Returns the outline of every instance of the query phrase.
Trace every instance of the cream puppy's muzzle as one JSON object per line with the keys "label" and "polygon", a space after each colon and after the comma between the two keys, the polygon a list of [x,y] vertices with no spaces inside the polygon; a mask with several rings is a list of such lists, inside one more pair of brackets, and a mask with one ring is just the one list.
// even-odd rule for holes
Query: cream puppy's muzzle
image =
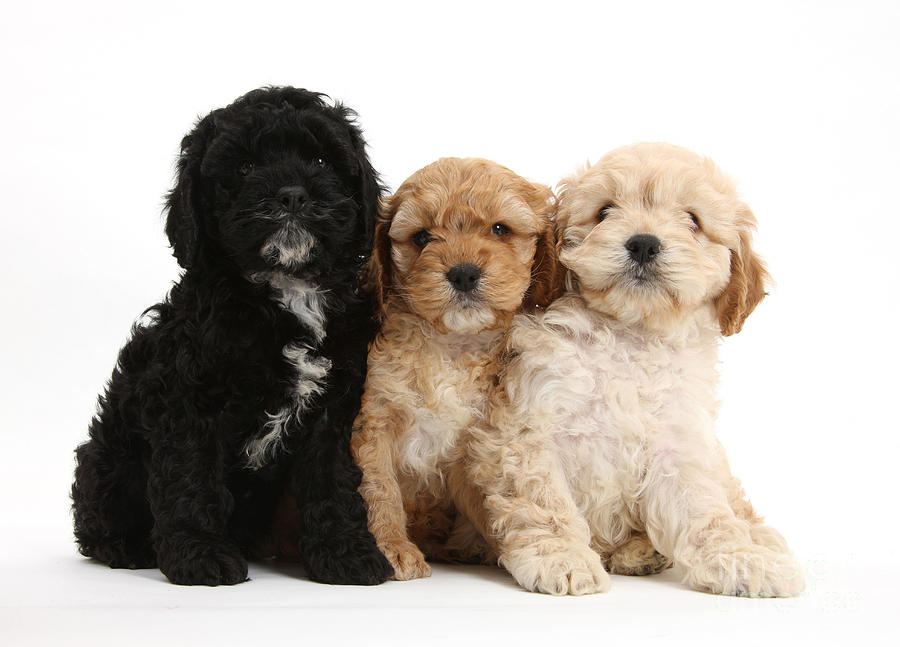
{"label": "cream puppy's muzzle", "polygon": [[[561,262],[571,270],[568,288],[579,291],[592,308],[630,324],[642,323],[652,328],[665,328],[703,304],[715,301],[726,293],[733,270],[743,267],[732,258],[749,252],[748,235],[756,221],[748,207],[736,199],[732,183],[710,163],[671,146],[645,145],[615,151],[601,164],[562,183],[559,221]],[[667,154],[658,154],[661,146]]]}

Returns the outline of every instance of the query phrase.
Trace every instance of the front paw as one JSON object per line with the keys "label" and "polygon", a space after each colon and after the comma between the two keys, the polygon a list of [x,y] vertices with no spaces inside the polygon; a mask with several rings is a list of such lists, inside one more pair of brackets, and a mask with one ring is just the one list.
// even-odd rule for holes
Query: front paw
{"label": "front paw", "polygon": [[359,537],[351,540],[341,541],[332,540],[326,541],[305,541],[301,538],[300,553],[302,562],[310,579],[322,583],[342,585],[377,585],[389,579],[393,573],[391,565],[378,548],[371,537]]}
{"label": "front paw", "polygon": [[633,576],[642,576],[660,573],[672,566],[672,560],[658,553],[645,535],[634,535],[624,544],[620,546],[607,556],[605,563],[607,570],[613,574]]}
{"label": "front paw", "polygon": [[172,583],[182,585],[232,585],[248,580],[248,569],[247,562],[237,545],[224,538],[199,534],[177,532],[166,536],[157,542],[157,561],[160,569]]}
{"label": "front paw", "polygon": [[432,572],[431,568],[427,563],[421,550],[408,540],[404,539],[381,543],[382,551],[394,569],[393,579],[403,581],[430,576]]}
{"label": "front paw", "polygon": [[761,525],[750,525],[750,535],[754,544],[765,547],[776,553],[791,554],[784,537],[775,529],[769,526]]}
{"label": "front paw", "polygon": [[712,593],[745,597],[786,597],[798,595],[806,588],[801,566],[788,554],[777,553],[761,546],[751,545],[742,548],[725,550],[708,556],[699,563],[686,570],[685,581],[694,588]]}
{"label": "front paw", "polygon": [[523,548],[505,552],[499,561],[513,576],[518,583],[528,590],[555,595],[582,595],[608,591],[611,583],[600,556],[589,547],[574,543],[564,543],[555,540],[551,543],[540,543]]}

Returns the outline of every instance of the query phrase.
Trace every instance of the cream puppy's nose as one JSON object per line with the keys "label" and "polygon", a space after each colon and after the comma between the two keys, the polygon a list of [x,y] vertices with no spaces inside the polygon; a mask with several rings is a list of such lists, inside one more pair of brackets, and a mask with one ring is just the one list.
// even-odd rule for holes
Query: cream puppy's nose
{"label": "cream puppy's nose", "polygon": [[625,244],[625,247],[628,251],[631,258],[639,264],[645,264],[654,261],[660,250],[660,240],[655,236],[647,234],[633,235]]}

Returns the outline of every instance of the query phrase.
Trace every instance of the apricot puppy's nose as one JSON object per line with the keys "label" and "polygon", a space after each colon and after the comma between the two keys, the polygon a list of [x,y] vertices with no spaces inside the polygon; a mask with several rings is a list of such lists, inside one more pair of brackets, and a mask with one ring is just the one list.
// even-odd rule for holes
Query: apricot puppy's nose
{"label": "apricot puppy's nose", "polygon": [[625,244],[625,247],[628,251],[631,258],[636,262],[640,264],[645,264],[654,260],[660,251],[660,241],[656,236],[645,234],[633,235]]}
{"label": "apricot puppy's nose", "polygon": [[455,290],[465,293],[469,292],[475,289],[481,276],[481,270],[476,265],[470,264],[463,264],[452,267],[447,273],[447,278]]}

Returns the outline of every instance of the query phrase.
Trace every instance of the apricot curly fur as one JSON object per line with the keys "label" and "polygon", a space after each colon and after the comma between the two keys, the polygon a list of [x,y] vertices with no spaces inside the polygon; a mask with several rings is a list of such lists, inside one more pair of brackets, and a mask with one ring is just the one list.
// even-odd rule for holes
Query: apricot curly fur
{"label": "apricot curly fur", "polygon": [[[494,382],[503,333],[517,310],[546,304],[553,296],[553,285],[559,283],[550,217],[555,205],[549,188],[528,182],[502,166],[485,160],[446,158],[415,172],[383,206],[368,274],[381,306],[382,327],[370,349],[362,408],[353,430],[352,451],[364,474],[360,490],[368,506],[369,527],[395,571],[395,580],[426,576],[431,572],[422,549],[433,559],[461,561],[497,560],[492,548],[476,529],[484,528],[480,495],[470,489],[461,467],[467,431],[483,413],[487,391]],[[474,290],[455,288],[449,270],[461,267],[477,267]]]}

